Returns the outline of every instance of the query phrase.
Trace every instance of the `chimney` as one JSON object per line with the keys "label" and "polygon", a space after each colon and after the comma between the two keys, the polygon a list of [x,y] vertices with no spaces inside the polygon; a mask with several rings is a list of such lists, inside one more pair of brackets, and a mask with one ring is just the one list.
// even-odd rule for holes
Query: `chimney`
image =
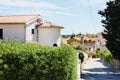
{"label": "chimney", "polygon": [[81,44],[84,44],[84,37],[81,37],[81,42],[80,40]]}

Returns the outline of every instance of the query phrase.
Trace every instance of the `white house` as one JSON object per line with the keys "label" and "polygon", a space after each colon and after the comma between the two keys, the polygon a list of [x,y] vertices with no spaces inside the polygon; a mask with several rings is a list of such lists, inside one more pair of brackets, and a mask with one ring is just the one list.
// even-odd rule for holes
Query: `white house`
{"label": "white house", "polygon": [[98,48],[103,49],[101,48],[105,48],[106,42],[106,40],[105,39],[101,37],[95,38],[83,38],[85,37],[81,38],[82,43],[88,50],[92,52],[96,50]]}
{"label": "white house", "polygon": [[0,37],[1,39],[5,39],[6,37],[9,38],[13,37],[19,39],[23,42],[27,43],[36,42],[41,45],[52,46],[55,44],[57,44],[59,47],[60,43],[60,32],[62,28],[63,30],[63,27],[57,25],[50,22],[43,22],[40,15],[36,14],[34,15],[27,15],[11,16],[0,16]]}
{"label": "white house", "polygon": [[61,40],[60,33],[60,29],[62,29],[64,28],[60,26],[50,22],[46,22],[46,21],[42,23],[37,26],[38,34],[38,43],[41,45],[47,45],[54,46],[52,45],[57,44],[59,46],[60,46]]}

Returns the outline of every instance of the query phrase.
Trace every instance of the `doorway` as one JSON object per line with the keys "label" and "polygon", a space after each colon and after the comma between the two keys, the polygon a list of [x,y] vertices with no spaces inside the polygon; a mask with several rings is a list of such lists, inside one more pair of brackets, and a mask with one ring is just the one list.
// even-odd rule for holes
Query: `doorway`
{"label": "doorway", "polygon": [[0,39],[3,39],[3,29],[0,29]]}

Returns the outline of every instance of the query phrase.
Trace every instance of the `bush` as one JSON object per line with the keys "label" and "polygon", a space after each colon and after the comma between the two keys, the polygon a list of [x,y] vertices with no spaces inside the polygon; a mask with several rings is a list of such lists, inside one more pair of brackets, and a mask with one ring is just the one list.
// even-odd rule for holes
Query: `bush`
{"label": "bush", "polygon": [[110,63],[110,61],[111,61],[113,57],[111,53],[109,53],[111,52],[107,50],[105,51],[99,51],[99,53],[94,53],[93,58],[100,58],[106,62]]}
{"label": "bush", "polygon": [[39,46],[35,44],[22,44],[24,43],[8,40],[4,40],[6,41],[0,41],[0,80],[76,80],[77,76],[77,71],[76,73],[77,65],[77,55],[74,49],[70,47],[66,46],[60,47],[45,47]]}
{"label": "bush", "polygon": [[78,48],[80,45],[80,43],[78,42],[73,42],[69,45],[75,49],[79,49]]}
{"label": "bush", "polygon": [[104,58],[103,57],[104,61],[105,61],[109,63],[111,63],[111,61],[113,58],[112,54],[108,51],[105,51]]}

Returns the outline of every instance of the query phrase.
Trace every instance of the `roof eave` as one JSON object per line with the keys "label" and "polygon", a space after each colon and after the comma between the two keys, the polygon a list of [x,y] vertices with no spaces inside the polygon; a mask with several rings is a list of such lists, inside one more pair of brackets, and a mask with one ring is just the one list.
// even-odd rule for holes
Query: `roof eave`
{"label": "roof eave", "polygon": [[40,18],[40,15],[39,15],[34,18],[24,23],[27,25],[36,20]]}
{"label": "roof eave", "polygon": [[64,27],[36,27],[39,28],[53,28],[60,29],[64,29]]}
{"label": "roof eave", "polygon": [[25,22],[0,22],[0,24],[25,24]]}

